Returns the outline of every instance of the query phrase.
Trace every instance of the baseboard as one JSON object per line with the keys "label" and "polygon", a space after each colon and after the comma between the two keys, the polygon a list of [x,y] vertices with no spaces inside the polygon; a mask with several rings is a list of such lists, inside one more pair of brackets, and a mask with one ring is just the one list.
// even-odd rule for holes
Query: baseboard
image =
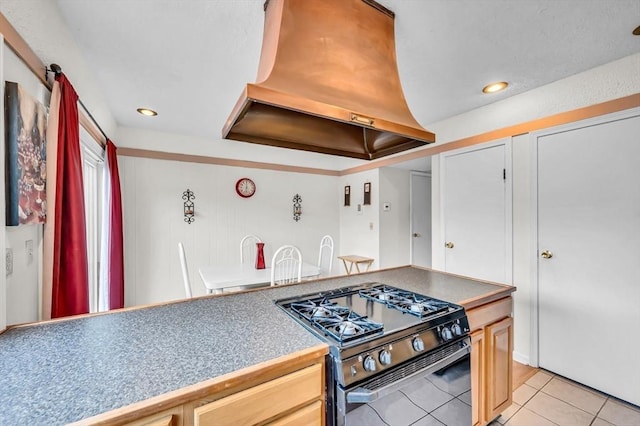
{"label": "baseboard", "polygon": [[520,363],[525,365],[529,365],[529,356],[526,356],[515,351],[513,351],[512,356],[513,356],[513,360]]}

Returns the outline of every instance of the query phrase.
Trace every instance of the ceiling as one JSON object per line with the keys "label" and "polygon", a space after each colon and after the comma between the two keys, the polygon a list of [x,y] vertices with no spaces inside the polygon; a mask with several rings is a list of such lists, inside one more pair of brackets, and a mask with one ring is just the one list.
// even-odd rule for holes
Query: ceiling
{"label": "ceiling", "polygon": [[[400,76],[409,106],[418,122],[428,129],[430,124],[632,54],[640,52],[640,38],[631,33],[640,23],[640,0],[378,0],[396,13],[396,46]],[[60,9],[99,86],[118,125],[220,140],[221,129],[246,83],[255,81],[260,54],[263,22],[263,0],[257,0],[57,0]],[[487,82],[506,80],[511,84],[505,92],[489,95],[482,94],[481,89]],[[135,113],[138,106],[156,109],[160,115],[151,119]]]}

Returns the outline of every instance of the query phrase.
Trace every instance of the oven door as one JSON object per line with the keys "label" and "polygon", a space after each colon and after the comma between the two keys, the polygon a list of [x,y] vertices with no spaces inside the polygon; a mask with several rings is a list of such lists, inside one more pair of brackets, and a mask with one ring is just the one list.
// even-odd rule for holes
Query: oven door
{"label": "oven door", "polygon": [[347,389],[337,386],[336,395],[337,426],[407,425],[418,421],[423,425],[442,424],[450,426],[471,425],[471,415],[470,340],[466,338],[444,348],[433,351],[400,367],[366,382]]}

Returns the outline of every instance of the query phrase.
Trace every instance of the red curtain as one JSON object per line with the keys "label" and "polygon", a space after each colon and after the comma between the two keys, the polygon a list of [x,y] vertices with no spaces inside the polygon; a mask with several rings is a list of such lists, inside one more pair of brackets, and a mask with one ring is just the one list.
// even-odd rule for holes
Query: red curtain
{"label": "red curtain", "polygon": [[52,318],[88,313],[89,309],[85,211],[81,154],[79,140],[79,127],[77,101],[79,96],[64,74],[58,74],[55,79],[60,83],[61,100],[60,98],[56,182],[56,195],[53,215],[54,225],[52,288]]}
{"label": "red curtain", "polygon": [[111,193],[109,210],[110,220],[110,235],[104,237],[109,238],[109,268],[108,272],[109,276],[109,309],[115,309],[124,307],[124,280],[123,237],[122,209],[121,200],[121,191],[116,151],[117,149],[111,140],[107,140],[106,148],[107,162],[109,169],[109,173]]}

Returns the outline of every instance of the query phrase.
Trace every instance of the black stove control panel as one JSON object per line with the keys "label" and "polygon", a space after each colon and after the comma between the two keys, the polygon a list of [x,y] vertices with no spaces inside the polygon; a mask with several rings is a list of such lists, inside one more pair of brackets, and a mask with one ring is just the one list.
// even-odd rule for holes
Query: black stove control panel
{"label": "black stove control panel", "polygon": [[[367,349],[357,354],[344,359],[334,359],[336,379],[343,387],[364,380],[392,369],[413,359],[418,358],[454,342],[466,338],[469,332],[469,326],[465,316],[442,325],[418,331],[401,337],[396,340]],[[453,330],[459,329],[461,334],[454,334]]]}

